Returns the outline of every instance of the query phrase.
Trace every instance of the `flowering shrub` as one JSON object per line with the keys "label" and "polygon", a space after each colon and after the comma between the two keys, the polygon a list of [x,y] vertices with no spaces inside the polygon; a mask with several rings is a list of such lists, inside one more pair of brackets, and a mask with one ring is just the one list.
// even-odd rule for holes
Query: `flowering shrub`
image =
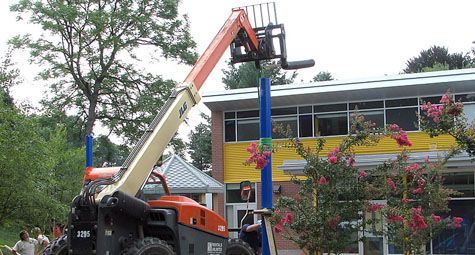
{"label": "flowering shrub", "polygon": [[[311,253],[317,252],[340,253],[359,240],[354,239],[355,233],[364,228],[362,240],[367,231],[387,236],[389,241],[404,250],[405,254],[420,253],[423,246],[440,231],[446,228],[460,228],[464,219],[457,217],[442,218],[439,214],[448,211],[448,200],[455,192],[442,186],[442,169],[447,160],[462,149],[475,157],[475,130],[467,125],[462,111],[463,105],[453,100],[449,93],[441,98],[439,106],[423,102],[420,118],[421,128],[432,137],[441,134],[448,134],[454,137],[458,146],[449,152],[441,160],[432,162],[428,157],[423,163],[410,163],[407,148],[413,145],[404,130],[395,124],[389,125],[383,130],[376,129],[372,123],[365,121],[363,115],[353,114],[350,135],[345,138],[342,143],[323,156],[325,139],[318,139],[315,148],[305,147],[298,138],[290,138],[288,147],[294,148],[299,155],[308,162],[303,170],[305,178],[293,177],[293,181],[300,186],[298,197],[281,197],[277,200],[274,218],[274,230],[295,243],[301,248]],[[355,167],[353,147],[363,145],[371,145],[377,143],[382,136],[387,136],[395,140],[402,150],[396,159],[390,160],[372,170],[360,170]],[[258,170],[265,166],[269,148],[260,148],[255,144],[251,144],[248,149],[250,156],[246,163],[255,163]],[[372,203],[373,200],[384,200],[386,203]],[[377,223],[385,225],[378,229],[373,227]],[[371,217],[377,214],[381,217]]]}
{"label": "flowering shrub", "polygon": [[352,237],[359,229],[363,221],[360,212],[368,201],[366,171],[359,171],[354,165],[353,147],[359,145],[370,145],[378,140],[379,131],[373,128],[372,123],[366,122],[360,115],[355,115],[352,127],[353,136],[348,136],[339,146],[334,148],[329,153],[324,153],[325,140],[318,138],[316,148],[306,148],[300,140],[292,138],[287,146],[295,149],[308,163],[303,170],[306,178],[302,179],[294,177],[293,181],[300,186],[298,198],[294,198],[282,196],[277,201],[276,206],[279,210],[275,215],[274,221],[275,225],[274,230],[294,242],[300,247],[312,253],[318,251],[340,253],[359,240]]}
{"label": "flowering shrub", "polygon": [[266,145],[258,146],[257,143],[253,142],[247,147],[247,151],[250,155],[246,161],[244,163],[245,165],[249,165],[254,164],[256,169],[262,169],[266,166],[268,162],[268,158],[271,154],[272,153],[271,149],[267,146]]}

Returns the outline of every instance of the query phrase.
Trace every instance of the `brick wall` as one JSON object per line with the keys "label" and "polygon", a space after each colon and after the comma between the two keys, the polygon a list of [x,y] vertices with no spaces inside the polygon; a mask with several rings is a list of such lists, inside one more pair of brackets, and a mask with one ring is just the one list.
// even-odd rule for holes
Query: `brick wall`
{"label": "brick wall", "polygon": [[[223,112],[211,112],[211,123],[212,151],[212,176],[217,180],[222,183],[224,183],[224,152],[223,148],[224,140],[223,116]],[[217,208],[215,209],[220,215],[224,217],[224,194],[217,194]]]}

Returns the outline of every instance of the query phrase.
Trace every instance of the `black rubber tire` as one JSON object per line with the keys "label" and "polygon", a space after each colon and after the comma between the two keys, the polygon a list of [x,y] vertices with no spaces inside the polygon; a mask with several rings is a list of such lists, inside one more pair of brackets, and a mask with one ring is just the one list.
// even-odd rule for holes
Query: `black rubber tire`
{"label": "black rubber tire", "polygon": [[42,255],[68,255],[67,239],[67,235],[63,235],[56,239],[51,242],[50,243],[42,253]]}
{"label": "black rubber tire", "polygon": [[151,237],[147,237],[141,240],[136,240],[124,249],[121,251],[121,255],[175,255],[175,253],[171,247],[164,241],[157,238]]}
{"label": "black rubber tire", "polygon": [[240,239],[228,239],[228,242],[226,250],[226,255],[253,255],[257,254],[252,248],[249,244]]}

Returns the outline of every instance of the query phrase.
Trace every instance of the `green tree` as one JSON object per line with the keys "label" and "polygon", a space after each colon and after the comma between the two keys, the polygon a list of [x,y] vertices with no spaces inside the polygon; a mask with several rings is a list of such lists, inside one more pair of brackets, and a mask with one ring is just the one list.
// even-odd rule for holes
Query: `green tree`
{"label": "green tree", "polygon": [[0,99],[7,105],[14,106],[13,99],[10,94],[10,88],[15,85],[19,83],[19,71],[16,67],[15,69],[11,59],[12,55],[12,51],[13,50],[9,49],[6,54],[1,60],[0,69]]}
{"label": "green tree", "polygon": [[192,165],[201,170],[204,171],[210,170],[212,165],[212,150],[211,127],[211,118],[202,112],[201,116],[205,121],[196,126],[195,129],[190,132],[189,137],[189,143],[187,143],[188,151],[190,155],[192,161]]}
{"label": "green tree", "polygon": [[334,79],[331,73],[326,71],[322,71],[317,74],[317,75],[313,77],[313,81],[316,82],[325,81],[329,81],[334,80]]}
{"label": "green tree", "polygon": [[253,87],[257,87],[259,84],[259,77],[267,77],[271,79],[271,84],[276,85],[287,84],[292,83],[297,76],[297,72],[295,71],[291,72],[290,74],[282,69],[280,65],[277,61],[265,61],[261,63],[262,70],[258,70],[253,62],[249,62],[243,63],[237,66],[232,64],[228,62],[228,69],[222,69],[224,76],[221,81],[225,84],[225,89],[233,89]]}
{"label": "green tree", "polygon": [[417,73],[426,71],[430,71],[445,70],[447,68],[446,70],[469,68],[473,62],[473,60],[468,53],[455,53],[449,54],[448,49],[444,47],[437,46],[433,46],[426,50],[422,50],[418,56],[410,59],[406,64],[406,68],[402,71],[405,73]]}
{"label": "green tree", "polygon": [[107,136],[102,135],[94,138],[94,162],[93,162],[95,166],[120,166],[123,162],[127,156],[129,152],[129,150],[126,146],[122,145],[118,145],[112,142]]}
{"label": "green tree", "polygon": [[32,61],[42,66],[41,78],[52,82],[51,89],[53,97],[49,99],[49,106],[59,109],[75,110],[84,122],[84,133],[91,133],[97,120],[114,132],[130,141],[137,140],[168,97],[175,83],[158,75],[144,72],[131,63],[140,61],[137,49],[145,49],[167,58],[176,59],[183,63],[193,64],[197,55],[192,51],[196,45],[190,36],[188,18],[178,13],[178,1],[165,1],[155,0],[149,1],[127,0],[102,1],[86,0],[82,1],[44,0],[22,0],[10,7],[12,11],[18,13],[19,19],[28,18],[29,22],[41,26],[44,32],[39,38],[28,35],[16,37],[9,41],[17,48],[29,48]]}

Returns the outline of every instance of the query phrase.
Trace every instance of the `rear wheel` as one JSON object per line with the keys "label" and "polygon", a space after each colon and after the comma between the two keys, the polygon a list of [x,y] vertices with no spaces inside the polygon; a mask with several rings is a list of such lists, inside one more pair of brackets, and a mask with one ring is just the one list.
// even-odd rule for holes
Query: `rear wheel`
{"label": "rear wheel", "polygon": [[251,247],[249,244],[240,239],[230,239],[229,238],[228,243],[226,250],[226,255],[253,255],[257,254]]}
{"label": "rear wheel", "polygon": [[147,237],[141,240],[136,240],[133,242],[123,250],[122,249],[121,255],[175,255],[175,253],[171,247],[164,241],[157,238]]}
{"label": "rear wheel", "polygon": [[57,239],[53,240],[46,248],[42,253],[42,255],[66,255],[68,254],[67,243],[67,235],[62,235]]}

